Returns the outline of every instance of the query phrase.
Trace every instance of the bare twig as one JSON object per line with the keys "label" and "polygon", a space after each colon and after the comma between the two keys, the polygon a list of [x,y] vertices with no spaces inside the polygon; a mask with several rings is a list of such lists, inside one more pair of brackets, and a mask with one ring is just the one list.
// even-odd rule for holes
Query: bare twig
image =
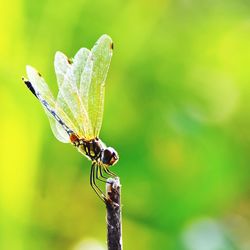
{"label": "bare twig", "polygon": [[114,178],[110,178],[108,179],[108,183],[106,185],[106,191],[108,200],[106,201],[107,215],[107,238],[108,250],[122,250],[122,246],[121,221],[121,215],[120,194],[120,189],[121,187],[120,182],[118,177]]}

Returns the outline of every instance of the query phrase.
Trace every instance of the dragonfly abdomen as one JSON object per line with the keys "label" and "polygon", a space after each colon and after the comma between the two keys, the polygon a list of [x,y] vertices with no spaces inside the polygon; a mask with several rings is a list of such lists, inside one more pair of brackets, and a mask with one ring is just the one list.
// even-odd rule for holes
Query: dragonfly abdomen
{"label": "dragonfly abdomen", "polygon": [[57,114],[55,111],[49,104],[41,95],[38,91],[35,90],[31,82],[23,78],[22,80],[23,80],[26,85],[32,93],[37,99],[39,99],[42,104],[46,109],[55,119],[63,128],[67,133],[69,136],[74,133],[73,132],[61,119]]}

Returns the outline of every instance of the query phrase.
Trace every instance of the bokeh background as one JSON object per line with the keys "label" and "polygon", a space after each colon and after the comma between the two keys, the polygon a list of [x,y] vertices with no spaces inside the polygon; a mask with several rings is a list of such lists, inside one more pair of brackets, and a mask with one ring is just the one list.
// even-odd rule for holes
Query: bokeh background
{"label": "bokeh background", "polygon": [[250,2],[245,0],[211,0],[203,1],[180,0],[176,1],[152,0],[121,1],[117,0],[100,1],[94,0],[48,1],[14,0],[1,2],[0,19],[0,95],[1,120],[0,177],[0,250],[45,250],[49,249],[100,250],[105,249],[106,233],[105,208],[89,186],[90,162],[78,153],[72,146],[58,142],[53,136],[43,109],[22,83],[21,76],[25,75],[25,64],[33,65],[44,75],[55,95],[57,88],[53,66],[54,55],[57,49],[72,57],[81,46],[91,48],[100,35],[107,33],[113,38],[115,47],[106,87],[105,111],[101,137],[107,144],[116,148],[120,155],[120,160],[113,170],[122,178],[123,234],[124,249],[166,250],[250,250],[250,191],[249,187],[250,131]]}

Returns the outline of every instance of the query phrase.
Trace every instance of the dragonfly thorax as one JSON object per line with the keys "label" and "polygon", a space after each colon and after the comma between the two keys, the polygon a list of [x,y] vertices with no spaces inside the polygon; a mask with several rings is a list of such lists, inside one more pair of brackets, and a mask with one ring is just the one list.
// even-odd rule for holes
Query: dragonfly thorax
{"label": "dragonfly thorax", "polygon": [[107,166],[111,166],[115,164],[118,161],[119,157],[116,151],[111,147],[107,147],[99,138],[95,138],[95,139],[88,140],[84,139],[77,139],[73,142],[72,142],[77,148],[79,152],[83,154],[89,159],[92,161],[100,162],[102,164]]}

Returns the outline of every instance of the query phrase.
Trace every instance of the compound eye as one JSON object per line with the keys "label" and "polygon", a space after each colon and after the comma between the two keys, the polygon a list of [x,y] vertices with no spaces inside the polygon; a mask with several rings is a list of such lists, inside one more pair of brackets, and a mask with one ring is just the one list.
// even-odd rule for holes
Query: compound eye
{"label": "compound eye", "polygon": [[102,161],[105,165],[106,164],[110,166],[113,165],[117,162],[119,157],[118,156],[118,155],[114,149],[110,147],[106,148],[103,152]]}
{"label": "compound eye", "polygon": [[108,148],[104,150],[103,153],[102,162],[105,164],[111,165],[109,164],[112,157],[112,153]]}

